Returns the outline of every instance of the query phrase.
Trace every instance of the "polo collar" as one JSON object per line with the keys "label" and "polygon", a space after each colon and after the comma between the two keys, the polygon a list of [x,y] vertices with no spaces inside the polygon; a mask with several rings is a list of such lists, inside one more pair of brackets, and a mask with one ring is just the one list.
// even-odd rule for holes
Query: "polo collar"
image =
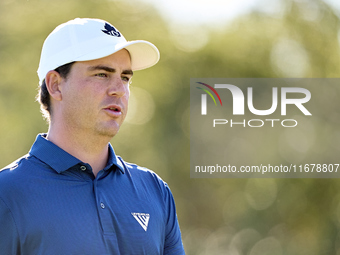
{"label": "polo collar", "polygon": [[125,169],[123,164],[119,158],[115,153],[113,148],[111,144],[109,142],[108,146],[109,152],[109,157],[107,165],[105,168],[105,169],[109,169],[110,168],[114,165],[118,167],[118,168],[123,174],[125,173]]}
{"label": "polo collar", "polygon": [[[46,139],[46,134],[38,134],[34,143],[29,153],[48,165],[57,172],[60,173],[65,171],[78,164],[85,164],[75,157],[65,151],[50,141]],[[124,175],[125,171],[122,163],[115,154],[111,144],[109,142],[109,157],[107,165],[104,170],[110,169],[114,164]]]}

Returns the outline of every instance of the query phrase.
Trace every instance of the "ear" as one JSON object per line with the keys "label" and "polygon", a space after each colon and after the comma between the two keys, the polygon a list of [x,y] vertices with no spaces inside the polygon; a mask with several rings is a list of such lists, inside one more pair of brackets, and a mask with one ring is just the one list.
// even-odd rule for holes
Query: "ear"
{"label": "ear", "polygon": [[60,86],[62,81],[62,78],[59,73],[53,70],[51,71],[49,71],[46,76],[45,79],[46,86],[49,93],[52,98],[58,101],[61,101],[62,97]]}

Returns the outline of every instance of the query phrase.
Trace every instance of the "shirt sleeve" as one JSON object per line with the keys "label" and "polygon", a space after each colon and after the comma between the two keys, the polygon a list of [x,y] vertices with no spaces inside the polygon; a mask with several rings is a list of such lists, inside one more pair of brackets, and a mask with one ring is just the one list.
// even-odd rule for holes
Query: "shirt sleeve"
{"label": "shirt sleeve", "polygon": [[166,188],[165,196],[165,200],[168,211],[168,218],[166,224],[165,242],[164,247],[164,255],[173,255],[171,254],[181,255],[185,254],[182,241],[181,234],[177,217],[175,204],[173,196],[167,184],[165,182],[165,190]]}
{"label": "shirt sleeve", "polygon": [[3,254],[20,255],[20,251],[19,238],[18,232],[14,219],[10,210],[0,196],[0,248],[1,254]]}

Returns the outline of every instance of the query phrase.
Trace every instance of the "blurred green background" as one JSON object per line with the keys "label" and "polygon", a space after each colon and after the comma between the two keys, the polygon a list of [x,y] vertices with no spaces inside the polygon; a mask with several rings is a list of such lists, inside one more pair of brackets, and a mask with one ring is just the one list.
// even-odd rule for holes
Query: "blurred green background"
{"label": "blurred green background", "polygon": [[[35,100],[38,84],[37,70],[42,44],[47,35],[59,24],[78,17],[100,18],[108,21],[117,27],[128,40],[141,39],[152,41],[161,51],[161,60],[155,67],[135,73],[132,84],[129,116],[117,136],[112,141],[115,151],[126,160],[154,170],[169,184],[174,195],[185,248],[188,255],[303,255],[340,254],[340,181],[336,179],[190,179],[189,162],[189,92],[190,78],[209,77],[315,77],[324,78],[339,77],[340,72],[339,31],[339,10],[324,1],[312,0],[258,1],[240,15],[228,20],[231,5],[236,1],[196,1],[192,0],[174,1],[178,10],[170,16],[158,4],[166,1],[136,0],[0,0],[0,169],[28,152],[38,133],[46,132],[48,126],[41,116],[38,104]],[[198,7],[203,7],[210,3],[205,15],[214,16],[214,8],[221,16],[210,23],[205,21],[203,12],[201,17],[188,15]],[[328,138],[340,142],[340,132]]]}

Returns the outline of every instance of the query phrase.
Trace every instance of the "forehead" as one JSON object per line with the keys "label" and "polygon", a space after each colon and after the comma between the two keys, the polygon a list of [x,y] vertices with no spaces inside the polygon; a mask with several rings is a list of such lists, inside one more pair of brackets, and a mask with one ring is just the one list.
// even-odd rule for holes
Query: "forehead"
{"label": "forehead", "polygon": [[114,68],[129,69],[127,70],[131,69],[131,58],[129,52],[125,49],[123,49],[108,56],[101,58],[93,60],[76,62],[76,64],[78,64],[85,67],[85,66],[89,67],[92,66],[103,65]]}

